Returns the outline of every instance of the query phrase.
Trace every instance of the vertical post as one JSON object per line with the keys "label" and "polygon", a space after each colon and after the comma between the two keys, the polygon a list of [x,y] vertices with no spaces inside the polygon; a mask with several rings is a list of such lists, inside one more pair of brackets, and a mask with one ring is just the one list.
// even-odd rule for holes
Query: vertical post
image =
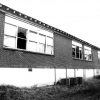
{"label": "vertical post", "polygon": [[56,69],[55,67],[54,70],[54,80],[55,82],[54,82],[56,86]]}
{"label": "vertical post", "polygon": [[67,84],[67,67],[66,69],[66,86]]}
{"label": "vertical post", "polygon": [[93,69],[93,76],[95,79],[95,69]]}
{"label": "vertical post", "polygon": [[76,78],[76,69],[74,69],[74,78]]}
{"label": "vertical post", "polygon": [[86,69],[83,69],[83,78],[86,79]]}
{"label": "vertical post", "polygon": [[82,44],[82,59],[84,59],[84,44]]}

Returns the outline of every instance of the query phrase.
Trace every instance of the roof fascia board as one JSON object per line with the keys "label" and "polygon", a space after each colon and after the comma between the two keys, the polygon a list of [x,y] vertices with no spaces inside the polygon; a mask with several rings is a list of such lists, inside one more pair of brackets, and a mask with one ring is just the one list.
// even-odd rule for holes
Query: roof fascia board
{"label": "roof fascia board", "polygon": [[83,44],[94,48],[95,49],[100,50],[100,48],[95,46],[91,44],[76,37],[65,32],[61,30],[51,26],[42,22],[38,20],[28,16],[24,14],[10,8],[0,3],[0,11],[1,11],[8,15],[15,16],[17,18],[23,19],[31,24],[43,29],[46,30],[56,33],[58,33],[60,35],[66,36],[68,38],[72,40],[76,40],[78,42],[84,43]]}

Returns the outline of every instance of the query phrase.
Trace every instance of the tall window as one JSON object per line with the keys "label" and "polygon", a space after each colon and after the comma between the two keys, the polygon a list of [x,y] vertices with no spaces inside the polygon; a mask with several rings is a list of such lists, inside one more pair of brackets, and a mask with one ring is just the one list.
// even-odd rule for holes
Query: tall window
{"label": "tall window", "polygon": [[98,51],[98,62],[100,62],[100,51]]}
{"label": "tall window", "polygon": [[86,46],[84,46],[84,59],[90,61],[92,61],[92,55],[91,48]]}
{"label": "tall window", "polygon": [[54,55],[53,54],[54,47],[53,42],[53,33],[51,32],[46,31],[26,23],[15,19],[7,16],[5,18],[5,22],[4,37],[4,47],[12,48],[17,49],[25,50],[29,51],[42,53]]}
{"label": "tall window", "polygon": [[18,27],[17,40],[17,48],[22,49],[26,49],[26,29],[19,27]]}
{"label": "tall window", "polygon": [[72,41],[72,57],[75,58],[79,59],[83,59],[82,52],[82,44],[79,43],[75,41]]}
{"label": "tall window", "polygon": [[46,45],[46,53],[51,54],[53,54],[53,38],[51,37],[45,37],[47,38]]}

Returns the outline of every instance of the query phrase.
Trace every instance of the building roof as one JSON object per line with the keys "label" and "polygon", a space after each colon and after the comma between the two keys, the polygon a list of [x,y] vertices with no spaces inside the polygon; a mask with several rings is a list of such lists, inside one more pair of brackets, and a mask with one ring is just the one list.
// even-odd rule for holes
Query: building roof
{"label": "building roof", "polygon": [[11,8],[4,5],[0,3],[0,11],[7,13],[9,13],[17,16],[25,19],[37,24],[38,25],[39,25],[46,28],[47,29],[52,30],[52,31],[65,36],[71,39],[71,40],[75,40],[88,46],[92,46],[91,47],[96,49],[99,50],[100,50],[100,48],[91,44],[87,42],[72,35],[71,35],[68,33],[62,30],[58,29],[43,22],[33,18],[22,13],[18,11],[14,10]]}

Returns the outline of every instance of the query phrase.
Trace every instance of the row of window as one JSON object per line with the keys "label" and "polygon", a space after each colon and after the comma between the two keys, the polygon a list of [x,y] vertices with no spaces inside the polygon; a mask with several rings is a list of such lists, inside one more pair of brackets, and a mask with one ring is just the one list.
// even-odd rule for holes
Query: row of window
{"label": "row of window", "polygon": [[[34,32],[33,28],[34,30],[34,26],[28,29],[25,27],[24,28],[25,24],[26,24],[26,26],[29,26],[25,23],[24,22],[20,22],[15,19],[12,19],[6,16],[5,21],[5,25],[4,40],[4,46],[6,47],[18,49],[23,49],[29,51],[44,53],[53,55],[53,47],[54,49],[53,42],[53,33],[48,32],[49,34],[44,33],[47,32],[42,30],[41,29],[37,30],[37,27]],[[18,25],[15,25],[16,24]]]}
{"label": "row of window", "polygon": [[[50,32],[43,30],[39,28],[26,23],[27,22],[23,22],[18,20],[17,19],[6,16],[5,17],[5,21],[4,38],[4,46],[8,48],[19,49],[25,50],[33,52],[37,52],[42,53],[49,54],[53,55],[54,53],[54,37],[52,32]],[[72,57],[78,59],[83,59],[88,61],[92,61],[92,55],[91,48],[86,46],[83,47],[82,44],[74,41],[72,41]],[[98,57],[100,61],[100,52],[98,52]]]}
{"label": "row of window", "polygon": [[[84,50],[83,50],[82,44],[78,43],[74,41],[72,41],[72,56],[73,56],[73,58],[76,58],[76,59],[83,59],[88,61],[92,61],[92,52],[91,52],[91,48],[90,47],[84,46]],[[83,52],[84,51],[84,52]]]}

